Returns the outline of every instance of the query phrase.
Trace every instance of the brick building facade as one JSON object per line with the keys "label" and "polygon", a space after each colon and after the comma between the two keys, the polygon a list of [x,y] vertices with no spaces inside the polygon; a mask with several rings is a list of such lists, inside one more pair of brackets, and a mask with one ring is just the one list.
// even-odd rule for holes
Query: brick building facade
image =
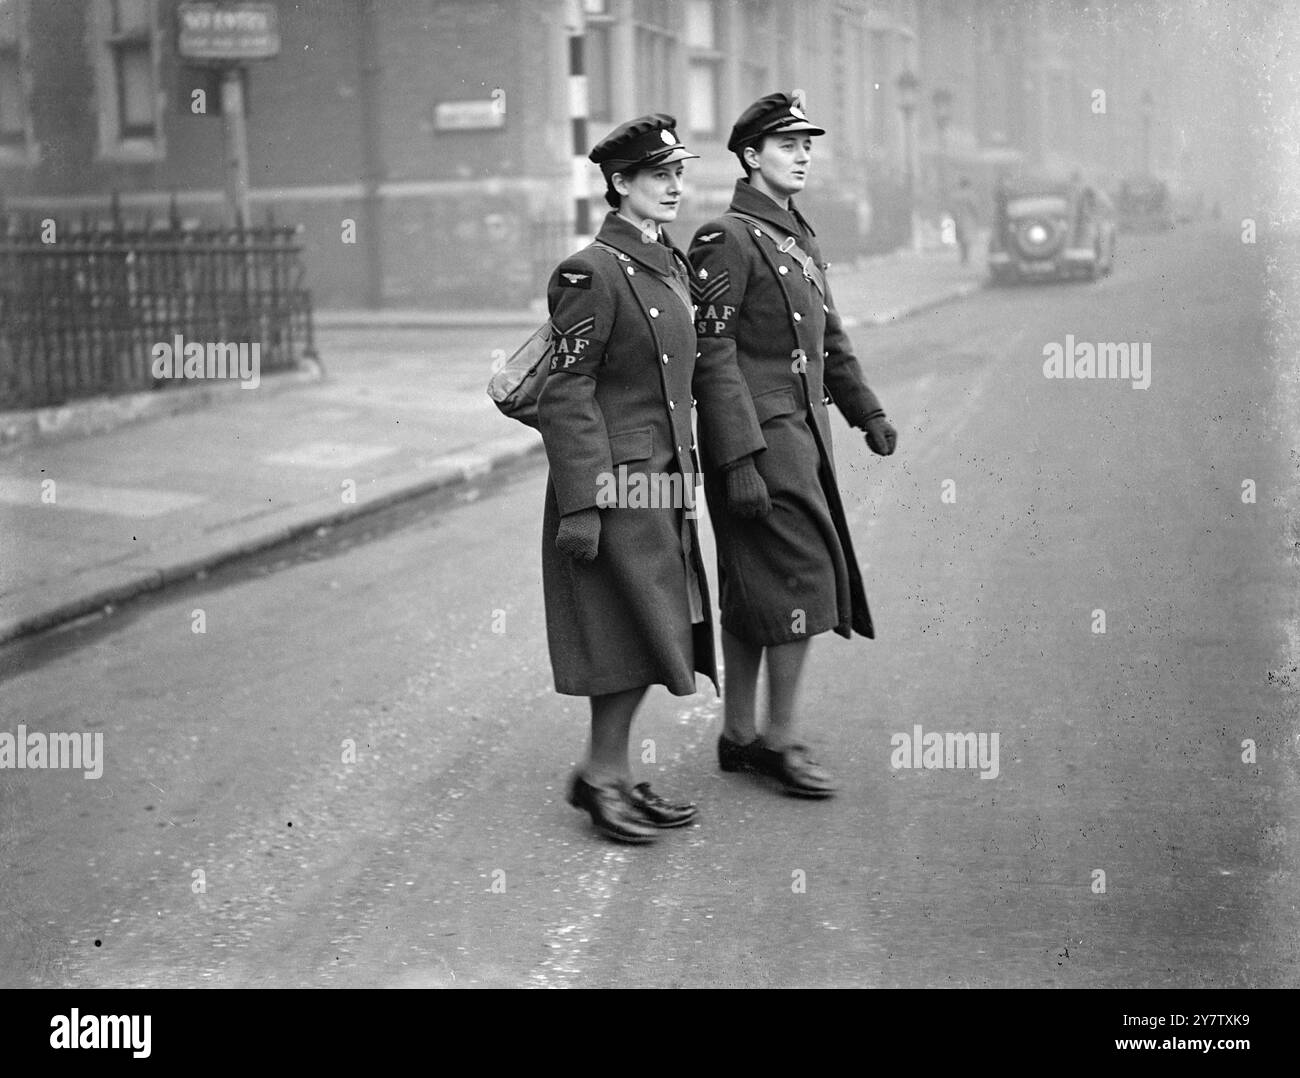
{"label": "brick building facade", "polygon": [[[1101,154],[1113,161],[1132,156],[1134,76],[1114,71],[1125,35],[1101,4],[1065,0],[1048,5],[1020,0],[305,0],[278,0],[281,55],[248,66],[249,152],[253,218],[301,224],[312,285],[322,306],[519,307],[538,297],[546,270],[573,246],[573,169],[566,25],[576,20],[584,29],[591,143],[623,119],[650,110],[674,113],[688,145],[704,158],[689,165],[687,197],[677,239],[725,206],[738,169],[724,145],[732,120],[751,99],[775,89],[804,88],[812,117],[828,126],[806,202],[836,260],[868,250],[910,169],[922,208],[935,209],[939,163],[971,169],[1008,161],[1067,165]],[[173,196],[182,216],[218,223],[224,215],[224,156],[220,105],[209,77],[177,56],[177,0],[0,0],[0,210],[60,213],[101,212],[115,191],[125,211],[164,213]],[[1087,129],[1086,90],[1105,77],[1129,110],[1108,128]],[[907,138],[895,83],[904,69],[919,75],[921,91]],[[953,120],[939,140],[929,102],[939,85],[953,93]],[[1156,96],[1156,154],[1166,151],[1169,94]],[[600,175],[593,165],[585,173],[599,218]],[[207,90],[206,114],[194,113],[195,90]]]}

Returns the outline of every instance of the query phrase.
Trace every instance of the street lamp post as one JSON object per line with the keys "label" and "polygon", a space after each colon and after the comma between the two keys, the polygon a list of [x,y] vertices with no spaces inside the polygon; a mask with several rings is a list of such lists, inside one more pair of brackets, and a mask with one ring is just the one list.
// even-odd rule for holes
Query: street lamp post
{"label": "street lamp post", "polygon": [[914,246],[919,239],[915,225],[915,218],[912,117],[916,107],[920,82],[911,70],[905,68],[898,76],[895,83],[898,107],[902,116],[904,141],[904,174],[908,219],[908,239]]}
{"label": "street lamp post", "polygon": [[946,212],[949,208],[948,204],[947,133],[952,117],[953,93],[946,88],[940,87],[933,92],[932,101],[939,146],[938,165],[938,181],[940,206],[941,212]]}
{"label": "street lamp post", "polygon": [[1142,125],[1142,149],[1143,171],[1144,175],[1151,175],[1150,142],[1150,131],[1153,107],[1153,95],[1149,89],[1145,89],[1141,96],[1140,102]]}

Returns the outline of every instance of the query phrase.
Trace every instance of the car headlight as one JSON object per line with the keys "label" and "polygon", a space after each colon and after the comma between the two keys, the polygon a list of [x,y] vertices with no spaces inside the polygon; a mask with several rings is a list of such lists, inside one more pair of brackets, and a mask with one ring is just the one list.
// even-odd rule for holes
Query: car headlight
{"label": "car headlight", "polygon": [[1033,245],[1042,245],[1048,238],[1048,232],[1041,224],[1034,224],[1027,230],[1027,238]]}

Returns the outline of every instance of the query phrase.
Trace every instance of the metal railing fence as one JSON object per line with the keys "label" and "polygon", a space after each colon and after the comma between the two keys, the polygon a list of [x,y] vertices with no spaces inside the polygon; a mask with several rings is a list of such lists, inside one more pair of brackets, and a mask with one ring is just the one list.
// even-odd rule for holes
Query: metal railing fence
{"label": "metal railing fence", "polygon": [[187,343],[259,344],[261,373],[293,367],[303,356],[315,356],[311,296],[305,285],[298,228],[270,225],[245,229],[183,227],[174,219],[160,227],[126,228],[120,221],[75,223],[29,214],[0,220],[0,410],[58,405],[79,398],[161,388],[183,380],[153,378],[153,346],[182,338]]}

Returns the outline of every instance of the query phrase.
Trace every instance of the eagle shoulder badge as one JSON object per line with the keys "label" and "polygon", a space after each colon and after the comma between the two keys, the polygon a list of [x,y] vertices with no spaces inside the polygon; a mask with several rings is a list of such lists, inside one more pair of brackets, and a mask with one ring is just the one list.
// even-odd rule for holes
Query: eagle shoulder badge
{"label": "eagle shoulder badge", "polygon": [[725,233],[721,230],[713,232],[703,233],[696,236],[695,243],[697,245],[707,244],[717,242]]}
{"label": "eagle shoulder badge", "polygon": [[566,287],[586,289],[590,289],[592,276],[590,272],[559,271],[561,287]]}

